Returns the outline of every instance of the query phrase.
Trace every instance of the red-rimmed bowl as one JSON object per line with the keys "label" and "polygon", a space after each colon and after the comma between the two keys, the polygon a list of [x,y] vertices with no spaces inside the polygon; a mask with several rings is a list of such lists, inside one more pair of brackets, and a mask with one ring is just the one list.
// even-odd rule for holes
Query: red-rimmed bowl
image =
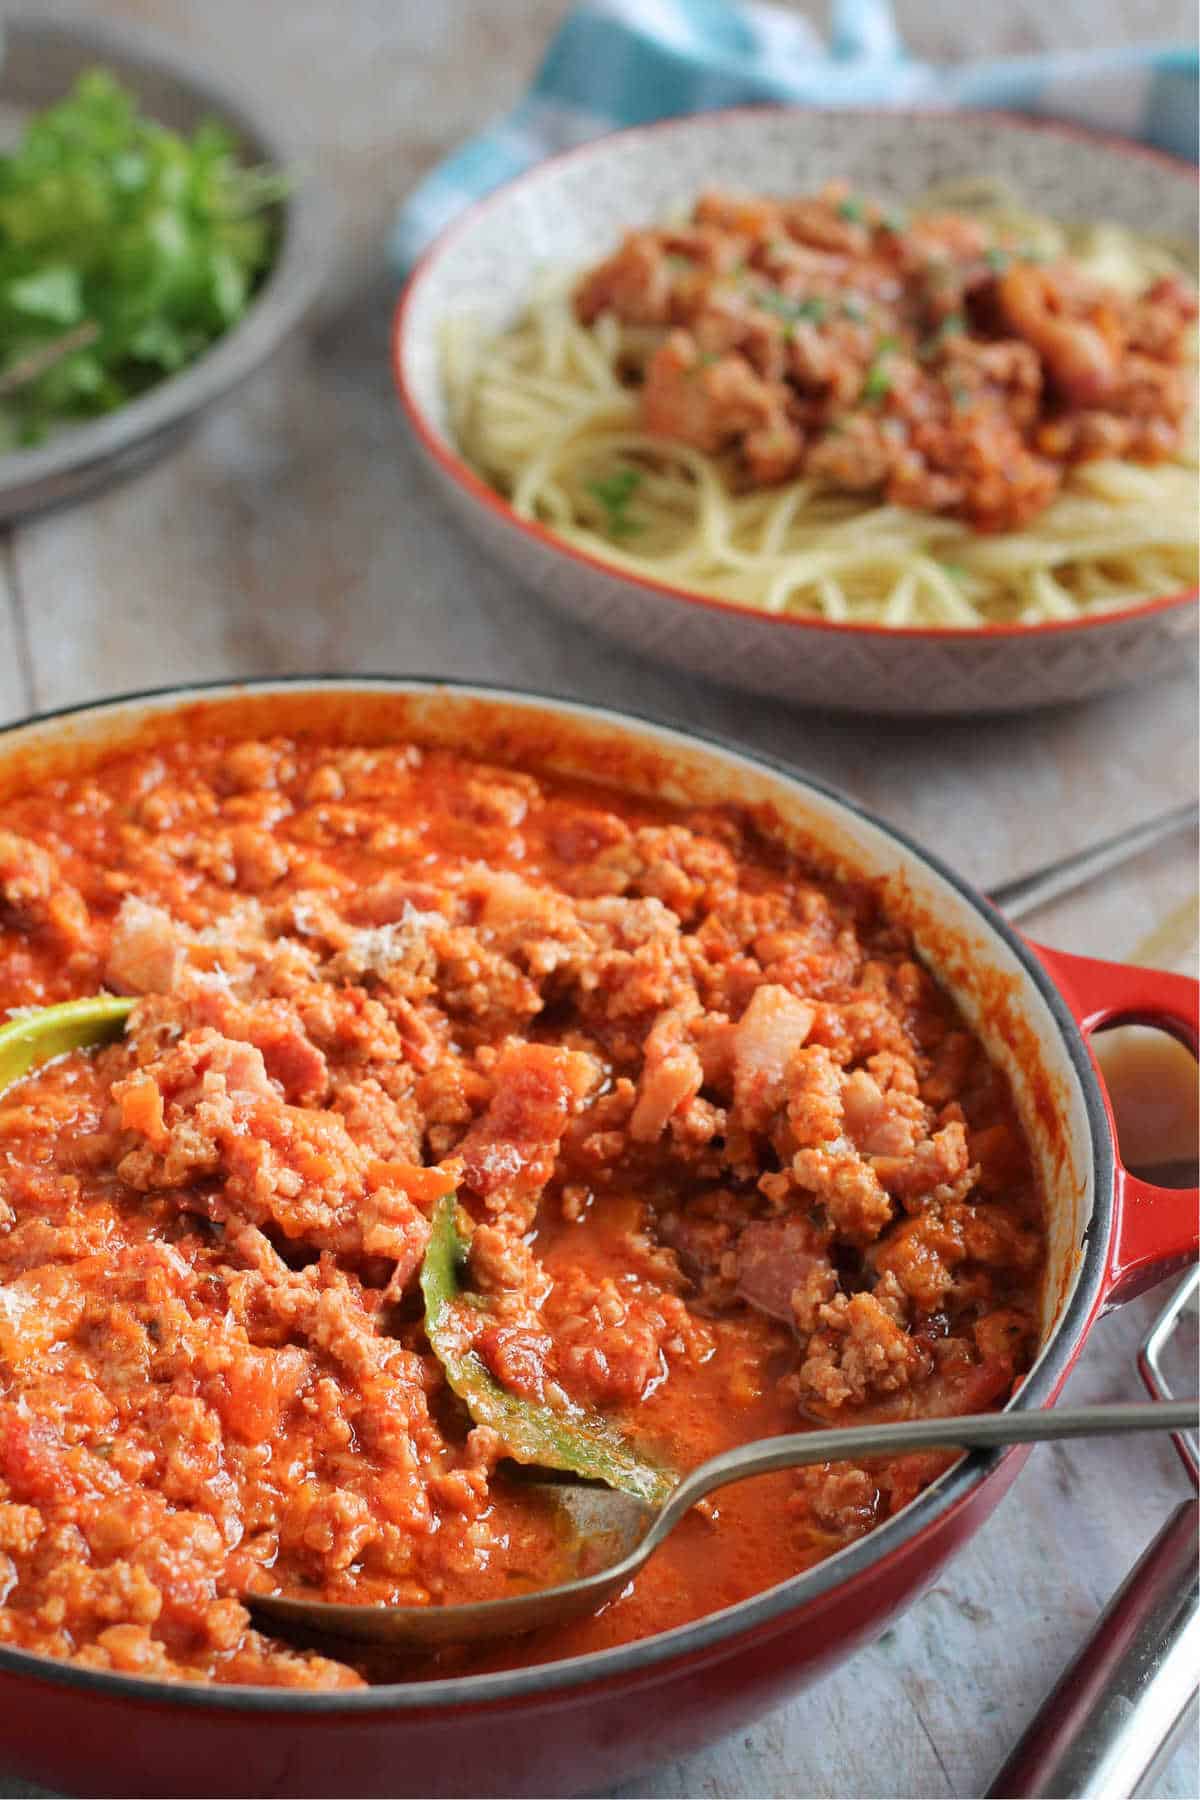
{"label": "red-rimmed bowl", "polygon": [[970,630],[853,625],[762,613],[623,571],[518,515],[462,458],[451,431],[441,368],[441,334],[446,319],[472,313],[484,328],[500,328],[520,312],[539,268],[584,266],[603,255],[629,226],[658,222],[712,184],[786,194],[841,176],[867,191],[903,200],[951,178],[977,174],[1004,177],[1036,209],[1068,219],[1113,221],[1189,241],[1196,234],[1196,170],[1120,140],[1002,115],[753,108],[711,113],[613,134],[536,166],[470,209],[438,238],[411,276],[395,313],[392,350],[394,375],[412,436],[456,517],[484,550],[560,611],[635,650],[700,675],[785,700],[866,712],[916,715],[1011,711],[1093,695],[1175,669],[1195,641],[1196,588],[1072,621]]}
{"label": "red-rimmed bowl", "polygon": [[[1098,1315],[1195,1255],[1197,1195],[1149,1187],[1120,1168],[1107,1098],[1086,1038],[1118,1020],[1156,1023],[1196,1049],[1196,982],[1034,948],[949,869],[849,801],[777,764],[697,735],[599,707],[483,687],[347,678],[176,690],[50,715],[0,732],[0,797],[120,751],[199,733],[317,733],[339,741],[382,742],[411,737],[688,803],[733,802],[760,808],[777,834],[886,881],[892,907],[1009,1074],[1049,1195],[1049,1265],[1040,1356],[1011,1405],[1022,1410],[1052,1403]],[[113,1795],[549,1794],[595,1792],[740,1725],[878,1635],[984,1521],[1020,1469],[1025,1450],[966,1457],[892,1520],[813,1570],[694,1624],[610,1651],[512,1672],[326,1694],[139,1681],[0,1648],[0,1768],[70,1793]]]}

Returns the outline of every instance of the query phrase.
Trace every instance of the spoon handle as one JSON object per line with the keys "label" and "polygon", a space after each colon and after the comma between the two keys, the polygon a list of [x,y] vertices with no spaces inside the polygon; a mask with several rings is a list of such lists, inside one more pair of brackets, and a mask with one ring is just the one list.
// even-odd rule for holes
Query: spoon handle
{"label": "spoon handle", "polygon": [[827,1461],[838,1461],[924,1449],[945,1448],[971,1450],[1088,1436],[1195,1429],[1200,1411],[1200,1400],[1119,1403],[1073,1408],[1057,1408],[882,1423],[781,1435],[730,1450],[701,1464],[678,1484],[643,1542],[660,1541],[696,1502],[723,1486],[755,1475]]}
{"label": "spoon handle", "polygon": [[1190,801],[1042,867],[992,887],[989,893],[993,903],[1012,918],[1019,918],[1123,864],[1132,857],[1184,829],[1194,830],[1200,818],[1200,807]]}

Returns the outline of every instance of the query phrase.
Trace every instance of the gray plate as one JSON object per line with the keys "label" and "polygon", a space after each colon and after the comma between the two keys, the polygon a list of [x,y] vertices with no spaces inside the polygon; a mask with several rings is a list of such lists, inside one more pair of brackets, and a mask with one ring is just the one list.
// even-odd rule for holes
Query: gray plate
{"label": "gray plate", "polygon": [[166,451],[214,400],[249,376],[301,319],[314,298],[330,257],[330,208],[290,133],[265,116],[256,101],[244,98],[167,41],[148,34],[67,17],[50,20],[31,14],[1,14],[0,109],[5,115],[28,114],[62,97],[84,69],[102,63],[135,93],[144,111],[172,128],[189,132],[205,115],[218,118],[236,133],[247,159],[291,171],[296,185],[280,207],[281,232],[277,257],[244,318],[190,366],[109,415],[61,431],[40,447],[0,454],[0,523],[71,499],[137,469]]}

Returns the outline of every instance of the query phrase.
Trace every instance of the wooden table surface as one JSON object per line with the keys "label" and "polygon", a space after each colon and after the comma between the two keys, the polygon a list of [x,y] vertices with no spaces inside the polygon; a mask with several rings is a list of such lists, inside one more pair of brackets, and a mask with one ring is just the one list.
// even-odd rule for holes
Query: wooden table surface
{"label": "wooden table surface", "polygon": [[[341,203],[342,259],[315,328],[215,414],[176,455],[141,477],[63,513],[32,520],[0,538],[0,716],[188,678],[315,671],[402,671],[481,676],[628,704],[738,737],[845,787],[985,886],[1192,795],[1197,718],[1193,672],[1097,703],[1008,720],[892,724],[810,715],[703,685],[639,662],[564,626],[460,540],[424,486],[392,399],[385,350],[392,289],[381,250],[392,207],[414,179],[481,119],[514,99],[565,6],[558,0],[95,0],[88,10],[169,30],[300,116]],[[626,1792],[655,1795],[978,1795],[1099,1610],[1187,1486],[1171,1447],[1145,1440],[1115,1449],[1088,1445],[1039,1450],[1002,1509],[893,1632],[811,1692],[695,1758],[650,1772]],[[1018,0],[989,9],[913,0],[899,8],[908,41],[922,54],[945,56],[1191,34],[1186,0]],[[1194,846],[1182,838],[1034,921],[1045,941],[1112,958],[1127,956],[1166,917],[1178,920],[1171,957],[1186,968],[1193,959]],[[1137,1396],[1134,1349],[1162,1294],[1101,1323],[1067,1392],[1073,1401]],[[1180,1752],[1155,1791],[1171,1800],[1198,1792],[1195,1751]]]}

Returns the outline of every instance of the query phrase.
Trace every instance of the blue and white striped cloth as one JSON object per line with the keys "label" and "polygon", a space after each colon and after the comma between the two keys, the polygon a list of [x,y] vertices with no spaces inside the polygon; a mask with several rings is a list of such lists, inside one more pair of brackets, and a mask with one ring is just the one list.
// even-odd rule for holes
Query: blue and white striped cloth
{"label": "blue and white striped cloth", "polygon": [[766,101],[819,105],[989,107],[1067,119],[1141,140],[1193,160],[1197,157],[1197,49],[1183,44],[1072,51],[951,66],[920,63],[905,52],[888,0],[833,0],[831,35],[826,44],[806,19],[757,0],[578,0],[555,35],[528,93],[511,113],[496,121],[435,168],[404,201],[389,244],[394,265],[404,272],[431,238],[463,207],[548,155],[618,128],[715,108]]}

